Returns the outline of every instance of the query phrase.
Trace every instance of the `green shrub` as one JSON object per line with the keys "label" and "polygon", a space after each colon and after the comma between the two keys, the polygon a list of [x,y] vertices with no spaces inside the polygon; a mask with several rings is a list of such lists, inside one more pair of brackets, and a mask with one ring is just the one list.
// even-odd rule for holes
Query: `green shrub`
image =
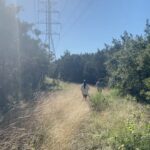
{"label": "green shrub", "polygon": [[150,105],[144,105],[140,103],[137,103],[135,97],[133,97],[129,95],[126,97],[122,97],[118,94],[117,90],[113,89],[108,91],[104,89],[102,93],[97,93],[97,94],[91,97],[91,102],[94,109],[95,110],[87,121],[83,125],[80,130],[80,132],[77,143],[79,143],[79,148],[77,147],[74,149],[80,149],[80,147],[82,147],[81,149],[88,149],[92,150],[96,149],[117,150],[150,150],[150,118],[149,120]]}
{"label": "green shrub", "polygon": [[92,106],[94,110],[98,111],[102,111],[106,109],[109,105],[109,99],[105,97],[102,93],[97,93],[97,94],[92,96],[91,99]]}
{"label": "green shrub", "polygon": [[52,91],[61,89],[60,88],[60,81],[58,80],[52,79],[48,77],[46,77],[43,84],[41,88],[41,90],[48,91]]}
{"label": "green shrub", "polygon": [[112,132],[115,132],[110,134],[113,135],[112,141],[113,149],[128,150],[149,150],[150,148],[150,124],[148,123],[142,123],[138,124],[138,123],[132,120],[130,120],[121,124],[121,126],[117,128]]}
{"label": "green shrub", "polygon": [[144,78],[143,83],[144,85],[142,90],[140,91],[140,95],[145,99],[147,103],[150,103],[150,77],[145,79]]}
{"label": "green shrub", "polygon": [[113,97],[117,97],[120,96],[120,92],[119,89],[111,89],[110,91],[110,95]]}
{"label": "green shrub", "polygon": [[136,97],[133,96],[129,94],[126,95],[126,100],[136,102],[137,101]]}

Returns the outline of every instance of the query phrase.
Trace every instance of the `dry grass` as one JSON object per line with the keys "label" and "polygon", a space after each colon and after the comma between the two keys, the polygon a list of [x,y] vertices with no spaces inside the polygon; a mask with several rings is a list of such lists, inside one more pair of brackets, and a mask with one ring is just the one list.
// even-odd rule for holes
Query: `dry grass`
{"label": "dry grass", "polygon": [[25,149],[31,150],[32,148],[31,142],[34,135],[33,129],[36,123],[36,120],[33,120],[33,114],[34,106],[26,103],[21,102],[20,104],[16,106],[16,108],[11,110],[5,115],[5,119],[3,121],[0,125],[0,150],[27,150]]}
{"label": "dry grass", "polygon": [[[111,105],[103,111],[99,112],[92,111],[89,105],[88,101],[83,100],[80,89],[80,86],[76,84],[70,84],[62,83],[63,90],[58,91],[41,95],[38,102],[32,106],[23,103],[19,105],[20,111],[16,112],[19,116],[17,118],[10,113],[12,118],[8,125],[0,131],[0,150],[65,150],[84,150],[113,149],[111,143],[110,145],[112,139],[110,135],[114,136],[116,134],[121,131],[117,130],[124,126],[124,122],[134,118],[139,119],[139,125],[146,120],[150,119],[145,113],[145,107],[135,102],[127,101],[122,98],[115,99],[117,98],[113,92],[113,94],[107,89],[103,90],[103,94],[108,98],[111,98]],[[91,86],[90,94],[96,93],[96,89]]]}
{"label": "dry grass", "polygon": [[[6,117],[7,122],[3,122],[3,127],[0,128],[0,150],[26,150],[24,149],[33,150],[70,150],[72,146],[72,142],[82,121],[89,117],[91,112],[87,101],[83,100],[80,89],[80,86],[76,84],[61,83],[61,87],[64,89],[56,92],[39,95],[37,103],[31,106],[24,103],[20,103],[17,110],[10,111]],[[91,93],[95,92],[95,89],[91,87]]]}
{"label": "dry grass", "polygon": [[[44,137],[43,143],[42,144],[41,149],[46,150],[70,150],[72,146],[72,140],[78,129],[81,123],[85,118],[89,117],[90,111],[90,109],[88,103],[83,100],[80,89],[80,86],[75,84],[69,84],[65,90],[58,92],[55,93],[44,100],[35,111],[38,113],[37,118],[38,119],[40,123],[40,127],[39,131]],[[91,93],[93,93],[95,89],[91,88]]]}

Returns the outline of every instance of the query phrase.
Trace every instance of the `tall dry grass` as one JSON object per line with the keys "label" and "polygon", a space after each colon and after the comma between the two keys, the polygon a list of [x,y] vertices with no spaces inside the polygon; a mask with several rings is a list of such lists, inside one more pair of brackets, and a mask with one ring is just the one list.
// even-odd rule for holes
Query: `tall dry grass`
{"label": "tall dry grass", "polygon": [[[118,95],[118,91],[114,90],[107,89],[103,90],[102,95],[98,94],[96,96],[90,96],[91,101],[85,101],[82,97],[79,85],[75,84],[70,84],[62,83],[63,90],[56,91],[51,93],[43,94],[39,96],[39,100],[33,108],[27,105],[22,105],[22,107],[20,115],[16,121],[11,123],[9,128],[7,128],[4,135],[0,130],[0,149],[5,150],[29,149],[30,150],[99,150],[114,150],[118,149],[125,150],[131,149],[150,150],[150,107],[139,104],[130,98],[130,101]],[[95,88],[91,87],[90,90],[90,95],[97,92]],[[100,105],[105,101],[106,102],[104,105]],[[94,101],[92,98],[94,97]],[[95,103],[93,106],[93,102]]]}
{"label": "tall dry grass", "polygon": [[[45,99],[43,103],[39,105],[35,111],[37,111],[38,112],[37,119],[39,123],[37,130],[38,135],[33,146],[35,149],[46,150],[70,150],[72,147],[74,136],[77,132],[79,127],[80,127],[81,123],[85,118],[89,118],[90,113],[90,109],[88,103],[82,97],[80,89],[80,86],[75,84],[67,84],[69,85],[65,86],[64,90],[57,92],[50,96]],[[95,90],[96,89],[91,88],[91,89],[92,94]],[[42,143],[37,148],[37,143]]]}

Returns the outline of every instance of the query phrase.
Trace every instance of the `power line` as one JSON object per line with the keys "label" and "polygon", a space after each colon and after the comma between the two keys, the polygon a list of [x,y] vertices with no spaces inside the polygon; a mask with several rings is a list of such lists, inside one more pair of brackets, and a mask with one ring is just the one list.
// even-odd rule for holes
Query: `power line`
{"label": "power line", "polygon": [[66,21],[67,23],[71,21],[68,20],[70,20],[74,17],[72,17],[74,13],[75,15],[81,5],[81,2],[82,4],[83,0],[78,0],[74,8],[75,9],[71,9],[73,10],[68,14],[70,14],[67,18],[66,20],[68,21]]}
{"label": "power line", "polygon": [[[64,37],[70,30],[70,29],[74,28],[73,27],[78,21],[79,20],[89,11],[89,9],[92,5],[93,3],[94,5],[93,0],[89,0],[86,6],[85,8],[84,6],[84,8],[79,15],[73,22],[64,34],[63,33],[61,37]],[[95,1],[94,0],[94,2],[95,2]]]}
{"label": "power line", "polygon": [[[79,0],[72,11],[71,12],[68,18],[67,17],[67,24],[69,21],[68,20],[71,20],[73,14],[75,14],[75,12],[76,12],[83,1],[84,0]],[[66,7],[68,0],[64,1],[66,2],[64,6],[66,9]],[[60,42],[60,40],[57,45],[57,48],[58,46]],[[63,36],[62,35],[62,37],[63,37]]]}
{"label": "power line", "polygon": [[[80,13],[76,18],[71,24],[66,31],[66,32],[61,35],[61,39],[62,38],[74,27],[72,26],[76,26],[75,25],[78,21],[79,20],[89,11],[89,9],[92,5],[93,3],[94,5],[93,0],[89,0],[87,3],[87,5],[85,5],[85,6]],[[76,12],[83,1],[84,0],[79,0],[77,4],[75,6],[70,16],[68,17],[69,19],[72,18],[73,14]],[[59,43],[60,45],[60,39],[57,44],[57,45],[54,46],[58,48]],[[68,0],[64,1],[66,2],[64,6],[65,8],[67,4],[67,2]],[[69,22],[68,20],[67,22]],[[53,39],[52,40],[53,42]]]}
{"label": "power line", "polygon": [[64,4],[61,11],[60,10],[61,14],[64,12],[64,11],[68,3],[68,0],[65,0]]}

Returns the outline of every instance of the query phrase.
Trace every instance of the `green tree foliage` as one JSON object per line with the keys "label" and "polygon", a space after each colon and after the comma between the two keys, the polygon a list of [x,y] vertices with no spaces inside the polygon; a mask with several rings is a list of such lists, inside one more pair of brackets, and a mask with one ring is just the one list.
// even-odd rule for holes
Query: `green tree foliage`
{"label": "green tree foliage", "polygon": [[0,109],[3,111],[10,107],[13,103],[21,99],[27,99],[33,95],[33,93],[41,87],[43,83],[44,77],[47,73],[49,65],[49,56],[47,51],[47,47],[39,40],[38,36],[35,32],[33,25],[29,24],[25,22],[21,22],[18,18],[17,15],[19,11],[19,7],[13,6],[6,6],[5,1],[1,0],[0,3]]}
{"label": "green tree foliage", "polygon": [[150,78],[150,25],[148,20],[146,21],[145,36],[137,36],[139,35],[134,36],[126,31],[123,34],[120,39],[113,39],[111,45],[105,44],[105,48],[103,50],[99,50],[95,53],[87,54],[80,54],[76,55],[74,54],[70,54],[67,50],[65,53],[60,59],[56,61],[54,66],[55,74],[53,77],[59,76],[62,79],[66,81],[81,82],[84,78],[90,83],[95,84],[96,80],[99,79],[101,80],[101,85],[105,86],[107,84],[111,87],[115,87],[119,89],[124,94],[130,94],[135,97],[139,100],[143,101],[150,102],[150,88],[149,84]]}
{"label": "green tree foliage", "polygon": [[59,59],[53,64],[53,68],[55,68],[51,74],[52,77],[57,77],[59,76],[62,80],[75,82],[79,83],[83,81],[83,79],[86,79],[89,83],[94,84],[95,84],[96,80],[100,78],[102,80],[103,84],[106,83],[106,79],[105,78],[107,73],[105,64],[104,64],[106,60],[105,52],[103,51],[99,51],[95,54],[83,54],[79,55],[75,54],[70,54],[70,52],[68,51],[66,51],[63,56]]}
{"label": "green tree foliage", "polygon": [[63,55],[60,62],[58,59],[58,67],[59,73],[62,79],[66,81],[72,81],[77,82],[82,80],[82,76],[80,76],[80,74],[82,71],[83,67],[82,65],[83,63],[81,59],[78,55],[71,55],[67,50],[64,55],[64,57]]}
{"label": "green tree foliage", "polygon": [[[150,29],[148,24],[146,24],[146,35],[145,37],[141,36],[138,36],[134,37],[126,32],[125,31],[122,37],[121,35],[121,42],[120,40],[121,45],[118,51],[113,52],[108,61],[107,62],[107,69],[109,73],[109,82],[110,86],[112,86],[116,87],[120,89],[122,93],[126,94],[130,94],[134,96],[139,100],[150,102],[149,91],[149,86],[147,86],[147,82],[150,76],[150,60],[149,39],[149,35]],[[115,43],[110,50],[111,51],[116,47]]]}

